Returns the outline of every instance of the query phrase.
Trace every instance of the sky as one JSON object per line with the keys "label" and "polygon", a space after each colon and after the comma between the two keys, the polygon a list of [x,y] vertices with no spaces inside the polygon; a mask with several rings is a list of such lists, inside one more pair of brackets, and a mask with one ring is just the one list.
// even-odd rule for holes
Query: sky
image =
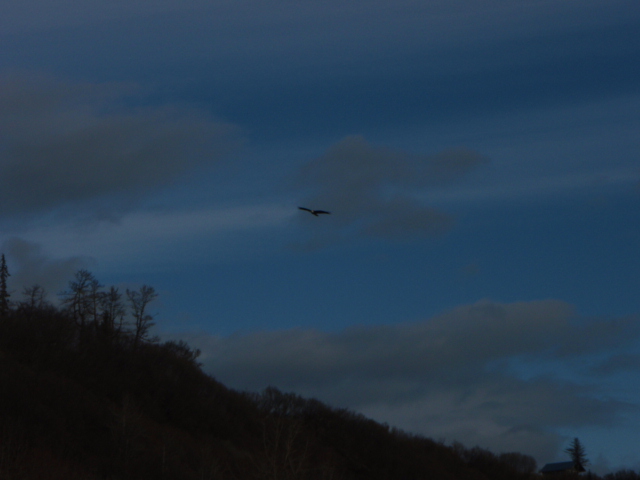
{"label": "sky", "polygon": [[[149,284],[160,293],[153,305],[158,336],[183,339],[200,351],[204,370],[233,389],[255,391],[271,386],[360,412],[376,420],[438,440],[534,456],[539,464],[569,459],[563,451],[574,437],[580,438],[595,472],[640,467],[640,120],[640,4],[635,0],[527,1],[423,0],[369,1],[142,0],[131,2],[88,0],[6,0],[0,6],[0,245],[7,258],[13,300],[19,300],[24,287],[41,284],[53,302],[79,269],[89,269],[103,284],[124,287]],[[312,216],[298,206],[331,211],[331,215]]]}

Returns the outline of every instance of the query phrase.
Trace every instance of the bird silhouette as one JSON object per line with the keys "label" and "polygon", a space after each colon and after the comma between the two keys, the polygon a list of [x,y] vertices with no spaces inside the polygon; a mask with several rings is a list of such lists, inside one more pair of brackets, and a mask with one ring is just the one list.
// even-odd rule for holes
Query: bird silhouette
{"label": "bird silhouette", "polygon": [[303,210],[311,213],[312,215],[317,216],[321,214],[330,214],[330,212],[322,210],[315,210],[303,207],[297,207],[301,210]]}

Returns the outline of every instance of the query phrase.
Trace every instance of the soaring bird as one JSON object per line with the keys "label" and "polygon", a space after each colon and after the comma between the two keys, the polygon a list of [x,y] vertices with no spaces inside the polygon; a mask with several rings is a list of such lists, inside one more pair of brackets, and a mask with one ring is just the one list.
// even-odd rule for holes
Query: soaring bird
{"label": "soaring bird", "polygon": [[297,207],[301,210],[303,210],[311,213],[312,215],[317,216],[320,214],[330,214],[330,212],[322,210],[313,210],[308,208],[302,207]]}

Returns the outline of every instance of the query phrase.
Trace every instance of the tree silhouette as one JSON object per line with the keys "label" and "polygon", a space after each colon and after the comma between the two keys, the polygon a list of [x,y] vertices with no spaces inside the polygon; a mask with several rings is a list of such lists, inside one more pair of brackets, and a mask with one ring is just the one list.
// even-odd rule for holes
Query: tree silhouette
{"label": "tree silhouette", "polygon": [[65,291],[60,294],[62,298],[62,303],[80,328],[86,327],[91,320],[95,320],[99,289],[102,287],[92,273],[86,270],[82,269],[75,274],[75,280],[69,282],[69,290]]}
{"label": "tree silhouette", "polygon": [[111,286],[107,292],[103,292],[100,297],[101,315],[102,320],[100,325],[103,333],[105,333],[107,337],[117,337],[122,331],[124,325],[125,307],[121,299],[122,297],[121,293],[119,293],[118,288]]}
{"label": "tree silhouette", "polygon": [[575,469],[579,471],[584,471],[586,466],[590,463],[586,456],[585,449],[581,442],[580,442],[578,438],[574,438],[569,447],[565,449],[565,452],[569,454],[574,464]]}
{"label": "tree silhouette", "polygon": [[25,307],[26,307],[32,310],[38,309],[42,309],[47,303],[46,298],[47,294],[45,290],[42,286],[36,284],[29,287],[24,287],[23,294],[26,299],[20,303]]}
{"label": "tree silhouette", "polygon": [[10,275],[6,263],[5,256],[3,253],[0,260],[0,316],[6,316],[9,311],[9,300],[10,295],[7,289],[7,279]]}
{"label": "tree silhouette", "polygon": [[140,342],[147,339],[149,329],[154,325],[153,320],[153,316],[146,313],[146,307],[157,295],[154,288],[144,284],[138,291],[135,291],[127,289],[126,292],[131,308],[135,323],[134,338],[134,346],[138,346]]}

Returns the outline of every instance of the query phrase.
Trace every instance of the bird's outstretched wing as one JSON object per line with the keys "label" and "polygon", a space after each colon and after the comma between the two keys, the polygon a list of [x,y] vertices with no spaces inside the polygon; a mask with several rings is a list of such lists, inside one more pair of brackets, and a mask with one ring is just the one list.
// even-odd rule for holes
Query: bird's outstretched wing
{"label": "bird's outstretched wing", "polygon": [[315,210],[303,207],[297,207],[301,210],[306,211],[311,213],[312,215],[317,216],[320,214],[330,214],[330,212],[322,210]]}

